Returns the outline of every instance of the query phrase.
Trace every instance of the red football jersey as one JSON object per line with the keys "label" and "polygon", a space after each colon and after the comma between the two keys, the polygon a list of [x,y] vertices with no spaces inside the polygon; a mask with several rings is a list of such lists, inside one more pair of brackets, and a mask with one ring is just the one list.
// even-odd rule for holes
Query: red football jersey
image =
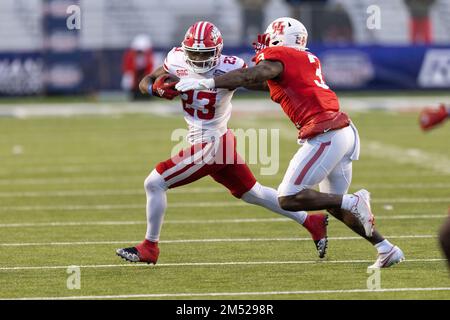
{"label": "red football jersey", "polygon": [[[320,60],[310,52],[298,50],[294,48],[280,46],[278,47],[269,47],[261,51],[256,58],[256,64],[264,60],[280,61],[284,67],[282,74],[276,79],[267,81],[270,90],[270,94],[273,101],[279,103],[287,115],[300,131],[300,136],[302,136],[302,128],[314,126],[319,123],[331,121],[339,115],[339,103],[336,95],[325,83],[322,74]],[[325,128],[326,131],[337,128],[332,125]]]}

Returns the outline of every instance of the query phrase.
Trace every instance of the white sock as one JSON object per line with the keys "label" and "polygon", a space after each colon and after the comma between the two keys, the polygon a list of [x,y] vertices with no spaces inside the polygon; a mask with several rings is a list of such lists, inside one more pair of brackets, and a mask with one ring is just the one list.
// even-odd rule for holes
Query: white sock
{"label": "white sock", "polygon": [[167,200],[166,193],[167,187],[164,180],[159,173],[154,169],[146,179],[144,183],[145,190],[147,197],[147,204],[146,208],[147,214],[147,230],[145,238],[150,241],[156,242],[159,241],[160,233],[164,218],[165,211],[167,206]]}
{"label": "white sock", "polygon": [[283,210],[280,206],[278,200],[278,196],[276,190],[268,187],[263,186],[257,182],[252,189],[245,193],[241,198],[244,201],[248,203],[258,205],[266,208],[276,213],[280,214],[289,218],[301,224],[303,224],[308,214],[304,211],[295,212]]}
{"label": "white sock", "polygon": [[386,239],[374,245],[378,252],[379,253],[386,253],[390,251],[392,249],[393,245]]}
{"label": "white sock", "polygon": [[358,197],[352,194],[344,194],[343,197],[342,201],[341,208],[345,210],[350,211],[352,207],[356,204],[356,202],[358,199]]}

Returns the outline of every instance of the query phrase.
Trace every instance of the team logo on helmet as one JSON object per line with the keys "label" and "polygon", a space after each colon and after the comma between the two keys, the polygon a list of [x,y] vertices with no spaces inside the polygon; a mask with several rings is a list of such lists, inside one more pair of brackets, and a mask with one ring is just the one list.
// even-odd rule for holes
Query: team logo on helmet
{"label": "team logo on helmet", "polygon": [[219,30],[214,26],[211,31],[211,37],[214,43],[217,43],[218,40],[221,35],[220,34]]}
{"label": "team logo on helmet", "polygon": [[272,25],[273,32],[278,34],[282,35],[284,34],[284,30],[285,26],[283,22],[281,21],[277,21],[279,22],[274,22]]}

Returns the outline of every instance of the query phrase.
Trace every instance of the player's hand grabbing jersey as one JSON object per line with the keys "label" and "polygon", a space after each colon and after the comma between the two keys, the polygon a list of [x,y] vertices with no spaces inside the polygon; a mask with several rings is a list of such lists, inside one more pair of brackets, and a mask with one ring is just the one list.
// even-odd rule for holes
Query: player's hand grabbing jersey
{"label": "player's hand grabbing jersey", "polygon": [[[200,91],[197,90],[185,92],[180,95],[183,107],[184,117],[189,126],[189,131],[188,140],[191,144],[209,141],[212,137],[219,138],[227,132],[227,123],[231,115],[231,111],[232,107],[231,102],[234,90],[222,89],[215,89]],[[221,55],[220,61],[216,67],[202,75],[191,71],[185,60],[184,54],[181,48],[174,47],[168,54],[165,60],[164,67],[165,71],[180,78],[194,78],[199,79],[212,78],[236,69],[246,67],[245,62],[238,57],[232,56]]]}

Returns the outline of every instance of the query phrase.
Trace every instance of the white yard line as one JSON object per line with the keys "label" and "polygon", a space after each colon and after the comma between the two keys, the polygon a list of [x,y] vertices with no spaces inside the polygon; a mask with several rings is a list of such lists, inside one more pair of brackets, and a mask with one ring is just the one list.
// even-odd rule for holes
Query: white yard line
{"label": "white yard line", "polygon": [[[117,220],[115,221],[71,221],[49,222],[32,222],[6,223],[0,224],[0,228],[49,227],[91,226],[115,226],[138,225],[146,225],[146,220],[139,220],[125,221]],[[288,222],[292,222],[292,220],[288,218],[240,218],[238,219],[213,219],[201,220],[203,219],[195,220],[168,220],[163,223],[167,224],[214,224],[237,223],[269,223]],[[419,215],[386,215],[376,216],[376,220],[403,220],[426,219],[444,219],[447,215],[424,214]]]}
{"label": "white yard line", "polygon": [[[53,191],[30,191],[8,192],[0,192],[0,198],[23,197],[80,197],[99,196],[122,195],[128,196],[129,195],[145,195],[144,187],[139,189],[124,189],[102,190],[75,190]],[[219,188],[215,188],[199,187],[197,188],[185,188],[173,189],[169,190],[169,193],[187,193],[185,194],[194,193],[228,193],[228,191],[225,187]],[[450,183],[449,186],[450,189]]]}
{"label": "white yard line", "polygon": [[[361,142],[361,154],[386,161],[390,161],[399,164],[408,164],[437,173],[437,174],[450,175],[450,159],[446,156],[441,154],[437,154],[414,148],[405,148],[394,145],[386,144],[382,142],[373,140],[363,139]],[[285,123],[277,125],[280,129],[281,137],[285,139],[292,140],[292,138],[289,133],[290,131],[288,126]],[[376,174],[383,174],[382,170],[377,170]],[[361,175],[355,173],[355,176],[361,177]],[[394,171],[393,175],[398,175]],[[418,177],[421,173],[417,172]]]}
{"label": "white yard line", "polygon": [[84,166],[77,166],[69,165],[61,167],[56,166],[54,167],[22,167],[16,166],[11,169],[8,169],[4,167],[0,170],[0,176],[22,174],[40,174],[51,173],[55,174],[68,173],[108,173],[114,170],[116,170],[121,173],[135,173],[139,171],[135,164],[124,162],[126,163],[118,163],[113,166],[101,165],[92,165],[88,163]]}
{"label": "white yard line", "polygon": [[141,175],[137,175],[135,176],[124,176],[102,177],[73,177],[51,178],[26,178],[4,179],[0,179],[0,185],[51,185],[74,184],[97,184],[120,183],[135,182],[135,180],[142,181],[142,186],[145,176]]}
{"label": "white yard line", "polygon": [[[95,226],[100,225],[111,226],[118,225],[116,226],[129,225],[142,225],[146,224],[146,220],[132,221],[119,221],[85,221],[81,222],[75,221],[62,222],[26,223],[20,223],[0,224],[0,228],[21,227],[55,227],[78,226],[89,226],[93,225]],[[213,224],[236,223],[248,223],[265,222],[263,223],[272,222],[281,222],[292,221],[291,219],[285,218],[242,218],[238,219],[215,219],[201,220],[203,219],[195,220],[167,220],[163,223],[168,224]]]}
{"label": "white yard line", "polygon": [[193,293],[161,293],[139,294],[106,295],[77,296],[43,297],[32,297],[10,298],[4,300],[56,300],[101,299],[127,299],[150,298],[172,298],[203,297],[222,297],[245,296],[259,296],[282,295],[299,295],[322,294],[338,294],[361,293],[368,293],[411,292],[449,291],[450,291],[450,287],[426,287],[424,288],[391,288],[371,290],[369,289],[352,289],[330,290],[308,290],[286,291],[269,291],[247,292],[227,292]]}
{"label": "white yard line", "polygon": [[[80,184],[98,184],[119,183],[117,182],[125,183],[136,182],[136,180],[143,183],[146,174],[140,175],[130,175],[124,176],[124,175],[109,177],[100,176],[78,177],[42,178],[28,178],[0,179],[0,185],[50,185],[73,184],[79,183]],[[415,170],[406,171],[406,170],[390,172],[380,171],[373,172],[358,173],[356,178],[368,178],[391,177],[419,177],[442,176],[441,172],[430,171],[426,172],[422,172]],[[278,182],[281,182],[281,178],[277,178]]]}
{"label": "white yard line", "polygon": [[[33,198],[38,197],[82,197],[99,196],[122,195],[126,196],[131,195],[144,195],[144,188],[136,188],[134,189],[107,189],[101,190],[97,189],[91,190],[65,190],[43,191],[32,191],[0,192],[0,198],[23,197],[29,197]],[[450,183],[410,183],[376,184],[371,184],[369,183],[365,185],[356,184],[351,186],[354,189],[358,189],[365,188],[370,190],[375,189],[450,189]],[[187,194],[191,193],[195,194],[200,193],[229,193],[224,187],[190,187],[188,188],[178,188],[169,190],[169,193],[180,193]]]}
{"label": "white yard line", "polygon": [[[155,265],[126,263],[101,265],[79,265],[80,268],[95,269],[101,268],[134,267],[158,268],[159,267],[198,267],[221,266],[239,266],[262,265],[287,265],[291,264],[295,265],[300,264],[352,264],[373,263],[373,260],[316,260],[301,260],[297,261],[243,261],[221,262],[203,262],[181,263],[160,263]],[[66,269],[70,266],[66,265],[59,265],[57,266],[24,266],[4,267],[0,267],[0,271],[9,271],[32,270],[43,270]],[[403,262],[404,263],[442,262],[447,260],[446,259],[434,258],[428,258],[426,259],[408,259]]]}
{"label": "white yard line", "polygon": [[[86,205],[58,205],[42,206],[38,205],[34,206],[6,206],[0,207],[0,212],[17,211],[72,211],[95,210],[103,210],[105,211],[110,210],[133,209],[141,209],[145,206],[141,204],[134,203],[132,204],[108,204]],[[386,204],[405,203],[409,204],[414,203],[450,203],[450,197],[438,197],[436,198],[377,198],[372,200],[371,203],[378,204]],[[247,206],[248,204],[242,201],[216,201],[214,202],[177,202],[169,204],[169,208],[206,207],[234,207]]]}
{"label": "white yard line", "polygon": [[[161,244],[197,243],[224,243],[255,242],[280,242],[303,241],[311,241],[311,238],[224,238],[220,239],[188,239],[166,240],[160,241]],[[26,243],[0,243],[0,247],[18,247],[41,246],[56,246],[101,245],[123,244],[138,243],[142,240],[126,240],[122,241],[85,241],[63,242],[48,242]],[[436,238],[436,235],[394,235],[392,236],[386,236],[386,238],[393,239],[429,239]],[[350,237],[329,237],[328,239],[333,241],[358,240],[363,240],[363,238],[356,236]]]}
{"label": "white yard line", "polygon": [[361,145],[361,153],[369,155],[370,157],[382,159],[386,161],[391,161],[400,164],[411,164],[417,167],[434,171],[437,173],[446,174],[446,175],[450,174],[450,159],[443,155],[432,153],[418,149],[408,148],[404,148],[393,145],[386,144],[379,141],[364,140]]}

